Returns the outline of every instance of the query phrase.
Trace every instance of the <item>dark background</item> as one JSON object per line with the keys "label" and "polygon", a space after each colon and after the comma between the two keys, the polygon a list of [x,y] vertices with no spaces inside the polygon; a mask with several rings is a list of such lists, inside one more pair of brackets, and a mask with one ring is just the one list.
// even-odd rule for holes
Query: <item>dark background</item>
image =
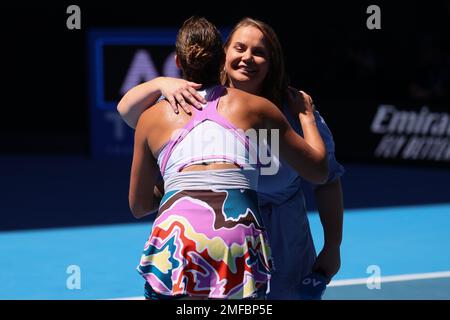
{"label": "dark background", "polygon": [[[90,28],[177,27],[192,14],[204,15],[220,27],[230,27],[245,15],[258,18],[271,24],[281,39],[292,84],[311,93],[333,132],[344,132],[342,123],[351,123],[350,118],[365,116],[364,104],[401,101],[419,105],[423,102],[436,104],[449,110],[450,76],[449,58],[450,18],[450,1],[437,0],[416,2],[404,1],[369,2],[353,1],[307,1],[295,2],[260,2],[240,1],[234,4],[216,3],[220,8],[212,8],[213,2],[171,3],[151,1],[135,2],[99,2],[28,4],[3,3],[1,24],[2,34],[2,59],[3,95],[2,122],[0,134],[1,152],[42,152],[89,153],[88,118],[86,33]],[[79,4],[82,16],[82,30],[68,30],[66,26],[66,9],[69,4]],[[381,9],[382,30],[368,30],[366,26],[368,4],[378,4]],[[340,145],[345,145],[338,133],[335,138]],[[346,152],[342,156],[351,161]]]}
{"label": "dark background", "polygon": [[[234,2],[194,1],[189,3],[144,1],[35,3],[3,2],[1,6],[2,53],[1,57],[2,97],[0,136],[0,160],[2,229],[30,228],[134,221],[128,210],[127,198],[129,159],[103,161],[90,159],[87,32],[92,28],[148,28],[159,27],[178,28],[186,18],[194,14],[203,15],[221,28],[229,28],[246,15],[268,22],[280,36],[292,85],[310,93],[335,136],[337,158],[348,168],[343,180],[346,207],[385,206],[450,201],[449,170],[434,169],[438,163],[377,163],[358,154],[358,148],[366,143],[358,133],[367,127],[374,115],[366,111],[380,103],[397,103],[417,107],[431,103],[437,111],[450,112],[450,0],[416,1],[286,1],[260,2],[242,1]],[[66,7],[75,3],[81,7],[81,30],[68,30],[66,26]],[[381,7],[381,30],[367,30],[367,6],[375,3]]]}

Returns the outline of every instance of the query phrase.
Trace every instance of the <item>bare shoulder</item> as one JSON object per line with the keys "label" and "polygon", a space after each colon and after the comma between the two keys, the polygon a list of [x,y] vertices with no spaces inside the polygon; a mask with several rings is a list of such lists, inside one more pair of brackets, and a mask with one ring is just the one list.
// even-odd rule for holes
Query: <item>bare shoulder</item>
{"label": "bare shoulder", "polygon": [[227,88],[228,92],[231,98],[238,100],[242,103],[245,103],[246,107],[245,110],[252,112],[262,112],[271,107],[274,106],[269,100],[263,97],[248,93],[242,90],[234,88]]}
{"label": "bare shoulder", "polygon": [[230,88],[228,91],[231,108],[234,114],[238,115],[237,118],[242,121],[241,123],[241,127],[248,126],[252,128],[271,127],[270,120],[277,118],[277,107],[267,99],[262,97],[245,92],[241,90]]}
{"label": "bare shoulder", "polygon": [[164,121],[160,121],[168,117],[167,111],[173,112],[169,105],[170,104],[166,101],[163,100],[149,108],[144,111],[141,115],[137,124],[137,128],[138,126],[142,128],[156,128]]}

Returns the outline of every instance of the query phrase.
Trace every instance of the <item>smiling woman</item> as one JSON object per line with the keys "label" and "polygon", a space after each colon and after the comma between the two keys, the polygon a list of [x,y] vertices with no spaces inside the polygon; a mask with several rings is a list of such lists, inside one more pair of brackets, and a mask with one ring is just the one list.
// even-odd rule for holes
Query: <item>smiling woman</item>
{"label": "smiling woman", "polygon": [[[225,44],[226,55],[227,57],[225,67],[228,71],[228,76],[233,78],[233,83],[230,83],[230,87],[237,86],[246,91],[255,94],[261,91],[264,78],[268,72],[269,66],[269,54],[266,48],[264,36],[260,30],[250,27],[244,27],[237,30],[229,42]],[[250,87],[246,85],[250,80],[258,84],[252,85]]]}
{"label": "smiling woman", "polygon": [[[226,88],[220,84],[220,71],[223,65],[224,53],[219,32],[214,25],[203,18],[193,17],[185,21],[177,36],[176,47],[176,64],[182,71],[185,81],[203,82],[205,89],[198,93],[208,102],[189,114],[172,112],[165,99],[148,109],[140,116],[136,129],[129,195],[130,207],[135,217],[139,218],[151,213],[158,205],[152,193],[159,173],[164,181],[164,192],[150,236],[144,247],[138,271],[146,280],[146,298],[151,299],[197,298],[204,299],[257,299],[265,297],[273,268],[271,254],[264,225],[258,205],[257,186],[261,166],[251,158],[257,147],[244,132],[252,128],[256,132],[274,129],[279,133],[280,153],[298,173],[311,181],[320,182],[326,179],[328,173],[326,149],[317,129],[311,103],[307,95],[291,90],[290,95],[301,111],[298,116],[308,134],[303,138],[296,134],[278,108],[268,100],[234,88]],[[258,52],[261,37],[252,44],[241,43],[245,59],[237,58],[236,68],[244,83],[252,78],[244,74],[267,73],[268,63],[262,58],[259,67],[252,63],[254,52]],[[207,132],[215,148],[210,148],[197,139],[198,132]],[[220,141],[232,141],[238,148],[228,148]],[[125,96],[133,96],[136,90],[132,89]],[[117,108],[122,111],[122,103]]]}
{"label": "smiling woman", "polygon": [[[314,110],[309,95],[288,86],[281,46],[273,29],[263,22],[250,18],[244,18],[233,28],[225,45],[225,62],[221,77],[222,83],[234,88],[258,95],[276,104],[298,134],[311,138],[310,124],[303,124],[301,120],[305,105],[310,107],[315,119],[315,126],[326,143],[330,172],[326,184],[317,187],[316,197],[324,224],[326,243],[317,260],[306,214],[305,200],[301,186],[301,179],[294,167],[302,165],[297,159],[293,165],[288,158],[278,158],[273,148],[271,156],[279,169],[276,175],[260,175],[258,183],[258,198],[263,220],[266,224],[272,246],[276,248],[273,252],[278,270],[272,275],[270,299],[296,299],[300,298],[296,288],[301,281],[313,268],[330,278],[338,271],[340,263],[340,243],[342,235],[342,219],[343,209],[341,188],[339,178],[343,173],[343,168],[334,158],[334,142],[330,131],[318,112]],[[120,101],[118,109],[124,119],[133,128],[146,109],[157,101],[158,97],[162,94],[173,109],[177,111],[181,107],[187,114],[191,114],[189,103],[196,107],[191,110],[201,109],[204,99],[197,90],[209,84],[195,82],[191,79],[156,78],[131,89]],[[251,107],[248,103],[243,103],[241,112],[249,112]],[[311,181],[309,173],[313,172],[303,172],[302,177]],[[298,248],[297,254],[292,256],[292,247]],[[280,147],[286,144],[281,142]]]}
{"label": "smiling woman", "polygon": [[226,58],[224,69],[221,74],[222,82],[231,87],[235,87],[250,93],[262,96],[270,100],[278,106],[282,105],[286,87],[288,82],[284,64],[283,55],[278,38],[272,29],[260,21],[248,18],[244,18],[238,23],[234,27],[224,45],[226,54]]}

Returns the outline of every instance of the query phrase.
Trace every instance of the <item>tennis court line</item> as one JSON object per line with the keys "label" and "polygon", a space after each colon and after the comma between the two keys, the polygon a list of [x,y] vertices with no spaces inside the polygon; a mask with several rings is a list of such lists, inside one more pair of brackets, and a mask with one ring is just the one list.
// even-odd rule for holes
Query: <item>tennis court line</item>
{"label": "tennis court line", "polygon": [[[450,271],[444,271],[442,272],[436,272],[415,274],[411,274],[399,275],[380,277],[380,283],[409,281],[418,280],[434,279],[441,278],[446,278],[450,277]],[[330,282],[329,287],[347,286],[354,285],[361,285],[366,284],[369,278],[355,278],[357,279],[352,279],[334,280]],[[144,296],[138,296],[134,297],[129,297],[109,299],[107,300],[144,300]],[[369,279],[373,279],[372,277]]]}
{"label": "tennis court line", "polygon": [[[380,277],[380,281],[381,283],[406,281],[419,280],[431,279],[444,278],[450,277],[450,271],[445,271],[441,272],[436,272],[415,274],[411,274],[399,275]],[[328,286],[330,287],[345,286],[367,284],[369,277],[371,280],[375,279],[371,276],[366,278],[349,279],[337,280],[332,280]]]}
{"label": "tennis court line", "polygon": [[130,297],[120,298],[104,299],[100,299],[103,300],[145,300],[145,297],[143,296],[137,296],[135,297]]}

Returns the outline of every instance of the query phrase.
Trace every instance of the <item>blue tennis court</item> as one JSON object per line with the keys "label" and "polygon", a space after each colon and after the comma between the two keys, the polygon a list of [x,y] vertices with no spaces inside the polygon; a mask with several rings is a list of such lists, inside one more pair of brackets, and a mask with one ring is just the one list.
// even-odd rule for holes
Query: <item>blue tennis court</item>
{"label": "blue tennis court", "polygon": [[[143,281],[135,270],[144,244],[151,228],[151,219],[136,222],[126,207],[128,180],[128,162],[93,161],[81,158],[67,158],[49,159],[37,157],[31,161],[27,158],[3,158],[2,179],[2,230],[0,234],[0,299],[117,299],[142,297]],[[347,165],[347,174],[343,180],[346,203],[341,269],[328,288],[324,299],[450,299],[450,199],[445,200],[450,190],[445,188],[449,170],[379,167],[360,165]],[[322,246],[322,232],[318,214],[311,209],[310,222],[317,250]],[[380,173],[392,178],[392,184],[381,185]],[[70,286],[76,268],[78,287]],[[422,188],[411,183],[415,181],[422,181]],[[53,221],[61,226],[49,228]],[[368,208],[360,207],[365,200]],[[425,199],[432,199],[433,203],[426,203]],[[406,197],[403,192],[408,192],[411,198]],[[375,207],[376,201],[384,205]],[[24,193],[30,196],[20,198]]]}

